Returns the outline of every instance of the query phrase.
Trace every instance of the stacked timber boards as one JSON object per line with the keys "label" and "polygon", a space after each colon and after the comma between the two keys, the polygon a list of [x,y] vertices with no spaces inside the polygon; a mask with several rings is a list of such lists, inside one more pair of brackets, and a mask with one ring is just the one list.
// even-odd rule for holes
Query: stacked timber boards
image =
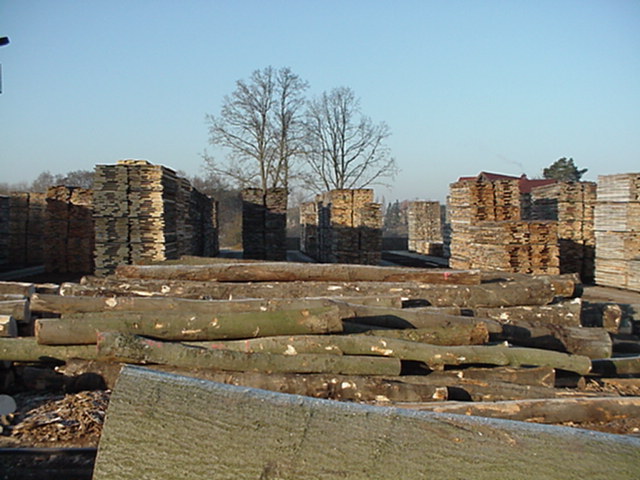
{"label": "stacked timber boards", "polygon": [[592,281],[594,276],[595,241],[594,226],[594,213],[596,197],[596,184],[592,182],[559,182],[554,184],[546,185],[533,188],[531,194],[531,220],[553,220],[558,222],[559,267],[561,273],[579,273],[584,281]]}
{"label": "stacked timber boards", "polygon": [[534,222],[521,220],[520,191],[518,180],[465,180],[451,184],[448,211],[451,226],[450,267],[458,269],[475,268],[524,273],[542,273],[555,274],[559,273],[559,266],[557,238],[557,222]]}
{"label": "stacked timber boards", "polygon": [[595,212],[596,260],[596,270],[595,275],[597,284],[640,291],[640,173],[619,174],[599,176]]}
{"label": "stacked timber boards", "polygon": [[407,215],[408,219],[408,249],[421,254],[442,256],[443,251],[443,239],[441,215],[441,207],[438,201],[414,201],[409,203]]}
{"label": "stacked timber boards", "polygon": [[0,265],[3,265],[9,262],[9,258],[10,230],[9,225],[10,205],[10,197],[5,195],[0,195]]}
{"label": "stacked timber boards", "polygon": [[141,160],[123,160],[114,165],[97,165],[95,169],[94,190],[95,252],[96,274],[105,274],[114,270],[117,265],[143,261],[159,261],[176,258],[180,255],[193,253],[209,256],[217,253],[217,240],[190,240],[197,235],[217,235],[216,222],[212,216],[216,213],[211,200],[199,194],[179,178],[173,170]]}
{"label": "stacked timber boards", "polygon": [[45,193],[30,193],[12,192],[9,197],[8,252],[8,263],[15,266],[37,265],[43,263],[43,237],[46,208]]}
{"label": "stacked timber boards", "polygon": [[242,191],[243,209],[242,225],[243,253],[244,258],[251,259],[286,260],[286,217],[288,194],[287,190],[283,188],[276,188],[264,190],[257,188],[247,188]]}

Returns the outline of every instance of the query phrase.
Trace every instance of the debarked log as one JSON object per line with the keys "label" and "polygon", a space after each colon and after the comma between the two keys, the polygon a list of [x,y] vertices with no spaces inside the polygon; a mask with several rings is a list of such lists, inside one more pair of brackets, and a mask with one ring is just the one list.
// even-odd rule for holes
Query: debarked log
{"label": "debarked log", "polygon": [[53,345],[91,344],[96,343],[97,331],[114,331],[137,334],[165,340],[203,340],[241,338],[276,335],[338,332],[342,331],[342,322],[338,306],[315,309],[247,312],[212,314],[192,314],[165,312],[105,312],[67,315],[59,319],[41,319],[36,321],[35,330],[39,343]]}
{"label": "debarked log", "polygon": [[437,346],[390,338],[352,335],[308,336],[288,336],[249,339],[240,341],[214,342],[200,342],[198,346],[214,349],[229,349],[246,352],[267,352],[293,355],[304,352],[321,352],[352,355],[378,355],[422,362],[431,368],[438,369],[446,365],[462,365],[475,364],[520,366],[524,365],[547,366],[584,374],[588,373],[592,364],[588,357],[538,349],[510,347],[506,345],[458,346]]}
{"label": "debarked log", "polygon": [[370,265],[298,263],[292,262],[261,262],[239,263],[234,262],[205,265],[122,265],[116,268],[116,276],[120,278],[183,280],[227,282],[279,282],[302,281],[327,281],[350,282],[362,281],[383,282],[404,282],[409,281],[436,284],[456,284],[475,285],[480,283],[480,271],[474,270],[426,269],[402,267],[382,267]]}
{"label": "debarked log", "polygon": [[100,360],[144,364],[148,363],[169,365],[188,368],[207,368],[234,371],[282,372],[299,373],[328,373],[362,375],[399,375],[401,368],[400,360],[395,358],[383,358],[372,356],[355,356],[314,354],[284,355],[260,353],[248,353],[223,349],[209,349],[177,343],[157,341],[135,335],[112,332],[105,332],[98,335],[98,355]]}
{"label": "debarked log", "polygon": [[31,311],[63,314],[120,311],[157,312],[155,311],[198,313],[223,313],[232,312],[290,310],[307,308],[316,308],[333,305],[336,301],[375,306],[401,308],[401,296],[385,296],[367,297],[363,296],[336,298],[332,297],[317,298],[277,298],[230,300],[199,300],[169,297],[112,297],[67,296],[40,294],[33,294],[31,301]]}
{"label": "debarked log", "polygon": [[509,282],[499,282],[476,285],[436,285],[412,282],[290,282],[248,283],[180,281],[84,277],[81,284],[64,283],[61,287],[61,295],[102,296],[168,296],[201,299],[274,298],[287,298],[353,296],[399,296],[406,300],[421,300],[433,306],[455,306],[463,308],[494,307],[520,305],[546,305],[553,301],[555,292],[551,283],[544,279],[533,279]]}
{"label": "debarked log", "polygon": [[[113,392],[98,451],[93,479],[154,480],[161,478],[181,478],[191,480],[218,478],[248,479],[267,478],[306,480],[347,478],[353,480],[384,478],[409,480],[429,478],[466,478],[484,480],[499,478],[557,480],[559,465],[571,465],[560,475],[567,480],[590,478],[633,479],[637,477],[640,439],[545,425],[499,421],[490,419],[371,406],[286,395],[125,366]],[[196,442],[196,438],[214,438],[214,442]],[[188,459],[184,450],[176,445],[189,445]]]}
{"label": "debarked log", "polygon": [[575,423],[609,422],[615,420],[640,417],[640,397],[587,397],[583,398],[530,399],[514,401],[482,402],[451,402],[435,405],[426,404],[421,406],[413,406],[418,410],[496,418],[541,423],[553,424],[570,422]]}
{"label": "debarked log", "polygon": [[97,352],[95,345],[52,346],[39,344],[35,337],[17,337],[13,338],[0,338],[0,360],[23,362],[47,362],[54,361],[63,362],[69,359],[74,358],[91,360],[96,358]]}

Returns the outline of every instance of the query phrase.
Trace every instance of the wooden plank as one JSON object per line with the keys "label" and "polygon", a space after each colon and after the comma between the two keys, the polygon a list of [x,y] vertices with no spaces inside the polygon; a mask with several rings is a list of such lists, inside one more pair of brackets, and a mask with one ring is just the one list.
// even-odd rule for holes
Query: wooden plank
{"label": "wooden plank", "polygon": [[[640,439],[548,426],[366,406],[286,395],[227,385],[125,366],[114,390],[99,447],[93,479],[139,480],[163,478],[202,479],[344,479],[401,478],[405,480],[430,478],[515,479],[564,479],[605,478],[636,479],[640,450]],[[198,442],[198,438],[210,438],[216,441]],[[180,445],[189,445],[188,453]]]}

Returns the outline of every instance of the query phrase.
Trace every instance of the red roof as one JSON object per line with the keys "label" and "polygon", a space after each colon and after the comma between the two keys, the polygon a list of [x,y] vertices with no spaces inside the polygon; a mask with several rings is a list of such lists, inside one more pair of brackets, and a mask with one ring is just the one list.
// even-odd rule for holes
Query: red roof
{"label": "red roof", "polygon": [[532,188],[540,186],[552,184],[558,181],[554,179],[531,179],[527,178],[526,174],[522,174],[520,177],[501,174],[488,172],[480,172],[477,176],[471,177],[460,177],[457,181],[475,181],[482,180],[486,181],[507,180],[519,180],[520,193],[531,193]]}

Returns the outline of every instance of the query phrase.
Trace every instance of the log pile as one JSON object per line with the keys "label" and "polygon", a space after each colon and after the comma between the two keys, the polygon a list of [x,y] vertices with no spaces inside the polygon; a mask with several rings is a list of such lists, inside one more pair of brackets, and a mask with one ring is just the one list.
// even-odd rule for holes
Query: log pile
{"label": "log pile", "polygon": [[93,259],[94,243],[94,229],[92,200],[92,191],[75,187],[55,186],[48,189],[46,197],[47,207],[44,234],[44,245],[45,267],[47,272],[65,273],[69,272],[82,273],[91,273],[94,269]]}
{"label": "log pile", "polygon": [[10,197],[5,195],[0,195],[0,266],[9,263],[10,227]]}
{"label": "log pile", "polygon": [[217,254],[217,240],[209,237],[217,236],[217,223],[214,217],[216,212],[211,199],[199,193],[176,175],[174,171],[163,166],[153,165],[146,161],[132,160],[123,160],[114,165],[97,165],[95,169],[94,190],[95,254],[96,273],[102,275],[113,271],[117,265],[143,261],[159,261],[177,257],[182,254],[196,253],[207,256]]}
{"label": "log pile", "polygon": [[415,201],[409,203],[407,214],[408,220],[408,250],[423,254],[441,256],[443,255],[443,236],[442,231],[441,208],[439,202],[431,201]]}
{"label": "log pile", "polygon": [[43,239],[46,208],[45,193],[26,193],[14,192],[9,195],[8,263],[17,266],[35,265],[43,263],[44,258],[43,247]]}
{"label": "log pile", "polygon": [[256,188],[250,188],[242,190],[243,210],[242,222],[243,257],[248,259],[281,260],[286,260],[286,230],[287,190],[282,188],[264,190]]}
{"label": "log pile", "polygon": [[304,227],[304,240],[302,244],[304,253],[321,262],[330,263],[365,264],[374,265],[380,263],[382,246],[382,216],[381,205],[373,202],[374,191],[370,189],[349,190],[331,190],[316,197],[315,207],[305,203],[301,216]]}
{"label": "log pile", "polygon": [[552,220],[558,222],[559,273],[579,273],[584,281],[592,282],[594,275],[595,249],[596,241],[594,230],[594,213],[596,198],[596,184],[592,182],[560,182],[533,188],[531,194],[531,209],[530,218],[534,220]]}
{"label": "log pile", "polygon": [[596,260],[595,279],[597,284],[640,291],[640,173],[620,174],[599,176],[595,212]]}

